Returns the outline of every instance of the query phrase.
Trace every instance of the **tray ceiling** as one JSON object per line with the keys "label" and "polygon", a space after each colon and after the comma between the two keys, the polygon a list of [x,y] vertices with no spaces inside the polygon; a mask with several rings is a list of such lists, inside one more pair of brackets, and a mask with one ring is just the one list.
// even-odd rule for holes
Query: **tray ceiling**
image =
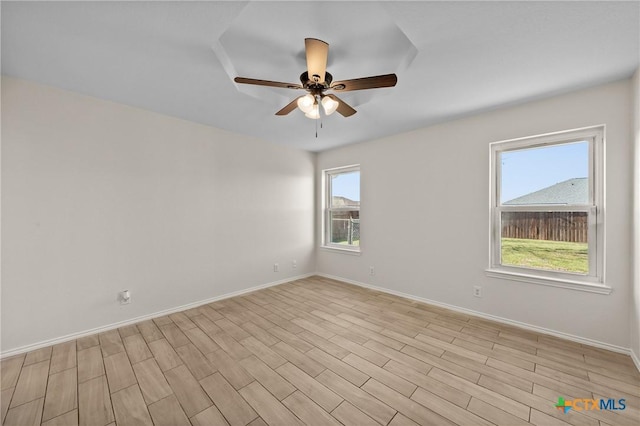
{"label": "tray ceiling", "polygon": [[[311,151],[320,151],[347,144],[371,140],[471,114],[537,99],[631,76],[639,63],[640,37],[640,2],[629,2],[173,2],[1,2],[3,74],[149,110]],[[297,111],[280,118],[273,114],[300,93],[292,90],[242,86],[232,82],[235,75],[296,83],[305,69],[304,37],[320,38],[330,44],[328,68],[336,80],[395,72],[398,76],[397,87],[340,94],[358,113],[348,119],[336,114],[323,119],[323,127],[315,138],[315,122]]]}

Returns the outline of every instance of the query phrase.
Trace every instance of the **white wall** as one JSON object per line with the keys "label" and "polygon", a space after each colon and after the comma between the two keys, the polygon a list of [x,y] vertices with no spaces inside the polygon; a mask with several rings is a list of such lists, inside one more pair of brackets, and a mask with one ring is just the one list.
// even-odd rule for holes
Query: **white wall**
{"label": "white wall", "polygon": [[[361,164],[361,257],[320,250],[317,257],[319,272],[424,298],[624,348],[629,348],[629,298],[631,294],[631,203],[632,193],[631,80],[619,82],[441,124],[386,138],[320,153],[318,157],[318,179],[322,169],[357,163]],[[491,278],[485,275],[489,254],[489,142],[595,125],[606,124],[606,206],[607,210],[606,253],[607,284],[614,288],[610,296]],[[471,291],[474,285],[483,286],[484,298],[474,298]],[[369,276],[369,265],[375,266],[375,276]]]}
{"label": "white wall", "polygon": [[[315,155],[178,119],[19,80],[2,77],[2,352],[21,347],[252,287],[315,271],[314,234],[314,171]],[[117,292],[126,288],[132,292],[132,305],[120,306],[116,301]],[[280,263],[280,273],[273,273],[273,263]],[[292,258],[299,262],[296,271],[291,268]]]}
{"label": "white wall", "polygon": [[633,247],[632,251],[634,260],[633,267],[633,296],[631,300],[631,320],[630,347],[637,366],[640,370],[640,67],[635,73],[633,79],[633,91],[634,107],[632,111],[633,119],[634,157],[634,171],[633,198],[634,202],[633,225]]}
{"label": "white wall", "polygon": [[[640,355],[640,263],[632,264],[629,247],[640,253],[640,162],[639,77],[637,72],[633,83],[628,80],[421,129],[404,134],[321,153],[316,156],[236,134],[15,79],[2,77],[2,281],[1,293],[2,352],[259,285],[315,271],[365,283],[634,350]],[[488,144],[493,141],[605,123],[607,127],[607,282],[615,290],[608,296],[489,278],[483,274],[488,262]],[[356,163],[362,164],[362,256],[354,256],[314,250],[314,189],[314,171],[319,178],[321,169]],[[635,131],[635,239],[631,236],[633,127]],[[130,288],[134,303],[122,307],[115,301],[118,290]],[[482,285],[486,296],[480,299],[471,296],[472,285]],[[369,277],[369,265],[375,265],[377,275]],[[280,263],[280,273],[271,271],[274,262]],[[299,262],[295,271],[289,266],[293,258]]]}

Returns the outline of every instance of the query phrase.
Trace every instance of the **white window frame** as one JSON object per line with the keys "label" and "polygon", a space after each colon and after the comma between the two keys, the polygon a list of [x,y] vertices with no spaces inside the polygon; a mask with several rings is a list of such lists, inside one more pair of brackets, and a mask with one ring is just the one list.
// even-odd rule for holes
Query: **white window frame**
{"label": "white window frame", "polygon": [[[605,284],[605,210],[604,206],[605,176],[605,125],[596,126],[490,143],[490,246],[489,266],[486,271],[488,276],[516,281],[568,288],[609,295],[611,288]],[[584,205],[501,205],[501,166],[500,155],[504,152],[540,147],[566,144],[586,140],[589,144],[589,202]],[[582,274],[506,265],[501,265],[501,213],[511,211],[582,211],[588,214],[589,274]]]}
{"label": "white window frame", "polygon": [[[352,165],[328,169],[323,170],[322,189],[323,199],[322,206],[323,210],[322,231],[322,248],[350,254],[360,254],[361,249],[359,244],[359,246],[331,243],[331,212],[352,211],[356,210],[360,213],[360,206],[356,207],[347,207],[339,208],[331,207],[331,198],[332,194],[331,181],[331,176],[347,173],[355,172],[359,172],[361,178],[361,171],[359,163]],[[360,244],[362,241],[360,238]]]}

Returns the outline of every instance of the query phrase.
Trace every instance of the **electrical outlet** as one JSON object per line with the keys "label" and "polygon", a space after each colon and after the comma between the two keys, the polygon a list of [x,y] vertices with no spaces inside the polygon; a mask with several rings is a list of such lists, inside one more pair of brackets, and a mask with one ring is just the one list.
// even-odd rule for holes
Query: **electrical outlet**
{"label": "electrical outlet", "polygon": [[474,286],[473,289],[473,296],[481,298],[482,296],[482,287],[480,286]]}
{"label": "electrical outlet", "polygon": [[369,273],[371,276],[375,275],[375,271],[374,266],[370,266],[370,270]]}
{"label": "electrical outlet", "polygon": [[292,260],[292,269],[297,269],[297,262],[294,258],[294,260]]}
{"label": "electrical outlet", "polygon": [[279,265],[278,263],[274,263],[273,267],[273,271],[275,272],[279,272]]}
{"label": "electrical outlet", "polygon": [[131,295],[129,291],[130,290],[124,290],[120,292],[118,296],[118,299],[121,305],[130,304],[131,302]]}

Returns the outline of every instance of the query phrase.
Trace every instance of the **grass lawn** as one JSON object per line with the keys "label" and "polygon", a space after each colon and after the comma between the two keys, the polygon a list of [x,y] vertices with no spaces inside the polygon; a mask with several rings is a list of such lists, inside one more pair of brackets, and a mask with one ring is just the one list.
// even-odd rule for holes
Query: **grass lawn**
{"label": "grass lawn", "polygon": [[588,247],[586,243],[580,243],[524,239],[502,238],[502,265],[508,265],[553,270],[567,272],[580,273],[584,274],[588,273]]}

